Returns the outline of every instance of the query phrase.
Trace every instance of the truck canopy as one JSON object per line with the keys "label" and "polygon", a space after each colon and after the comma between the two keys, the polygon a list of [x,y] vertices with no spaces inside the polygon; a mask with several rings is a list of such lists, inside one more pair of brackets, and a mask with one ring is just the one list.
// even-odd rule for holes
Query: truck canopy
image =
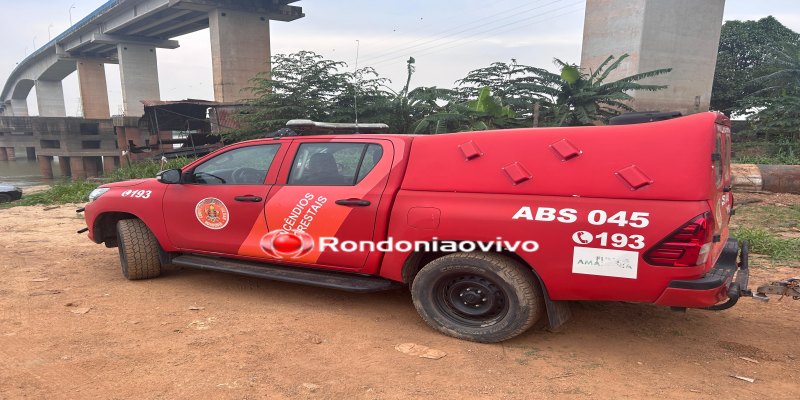
{"label": "truck canopy", "polygon": [[719,113],[708,112],[664,121],[629,125],[551,128],[528,128],[414,137],[406,174],[401,188],[405,190],[614,198],[676,200],[708,200],[711,194],[709,188],[714,186],[715,174],[711,166],[718,124],[729,125],[728,119]]}

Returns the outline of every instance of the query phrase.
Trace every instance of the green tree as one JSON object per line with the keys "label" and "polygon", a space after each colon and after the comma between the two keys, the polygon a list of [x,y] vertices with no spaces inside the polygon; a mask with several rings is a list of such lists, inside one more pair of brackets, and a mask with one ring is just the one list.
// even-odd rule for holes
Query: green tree
{"label": "green tree", "polygon": [[785,43],[780,50],[775,50],[766,67],[770,72],[752,81],[762,87],[736,104],[746,113],[750,126],[749,132],[768,141],[778,142],[779,146],[788,149],[788,156],[795,156],[794,149],[800,136],[800,46],[796,43]]}
{"label": "green tree", "polygon": [[245,107],[238,115],[238,119],[243,128],[225,133],[229,140],[242,140],[262,136],[266,133],[274,131],[284,126],[288,120],[299,118],[318,120],[326,120],[331,111],[331,105],[347,91],[351,77],[347,74],[339,71],[346,63],[325,59],[312,51],[301,51],[293,54],[278,54],[273,57],[271,74],[262,73],[252,80],[253,86],[249,89],[255,97],[245,102]]}
{"label": "green tree", "polygon": [[398,133],[411,133],[415,125],[423,118],[442,109],[440,105],[446,103],[454,98],[456,93],[452,90],[434,87],[423,87],[411,88],[411,83],[415,68],[415,59],[411,56],[407,61],[407,74],[404,86],[398,92],[383,84],[384,96],[369,105],[369,112],[375,116],[375,122],[387,123],[390,127],[391,132]]}
{"label": "green tree", "polygon": [[774,49],[770,58],[766,64],[767,68],[770,72],[752,80],[753,83],[759,84],[761,88],[753,94],[757,95],[768,93],[780,95],[793,94],[800,94],[800,42],[789,42],[782,45],[780,49]]}
{"label": "green tree", "polygon": [[518,64],[516,59],[512,59],[511,63],[497,62],[491,64],[487,67],[481,68],[468,72],[467,76],[456,81],[460,101],[465,101],[479,97],[483,89],[488,87],[490,91],[495,97],[499,98],[515,112],[522,117],[531,117],[534,103],[542,99],[540,80],[539,76],[543,70],[530,66]]}
{"label": "green tree", "polygon": [[642,84],[637,81],[665,74],[671,72],[670,68],[659,69],[632,75],[608,82],[609,75],[629,56],[625,54],[617,58],[610,56],[606,59],[593,71],[586,72],[574,64],[570,64],[558,59],[554,59],[555,64],[560,67],[559,75],[542,69],[538,73],[539,83],[536,89],[543,94],[546,100],[542,107],[541,125],[564,126],[591,125],[601,123],[607,123],[608,119],[621,113],[635,111],[626,103],[633,98],[627,92],[634,91],[657,91],[668,87],[663,85]]}
{"label": "green tree", "polygon": [[797,141],[800,137],[800,96],[794,95],[784,95],[764,98],[752,98],[750,102],[746,103],[749,106],[760,110],[748,116],[753,131],[764,137],[766,140],[789,141]]}
{"label": "green tree", "polygon": [[426,116],[415,125],[414,133],[426,133],[433,134],[463,131],[474,131],[496,129],[502,129],[522,126],[511,107],[502,103],[501,99],[492,95],[490,88],[487,86],[481,89],[476,99],[464,102],[452,101],[434,113]]}
{"label": "green tree", "polygon": [[756,78],[770,73],[770,63],[775,50],[781,48],[786,43],[797,42],[800,37],[797,33],[786,27],[773,17],[769,16],[756,21],[727,21],[722,27],[711,100],[711,108],[730,114],[743,112],[745,110],[739,102],[750,94],[764,88],[764,81],[753,82]]}

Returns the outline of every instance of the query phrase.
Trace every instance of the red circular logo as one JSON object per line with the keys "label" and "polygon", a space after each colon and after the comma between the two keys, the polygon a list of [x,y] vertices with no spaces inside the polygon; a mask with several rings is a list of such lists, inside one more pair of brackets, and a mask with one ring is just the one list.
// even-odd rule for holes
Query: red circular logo
{"label": "red circular logo", "polygon": [[195,216],[200,223],[207,228],[216,230],[224,228],[229,223],[229,212],[225,204],[219,199],[211,197],[203,199],[197,203],[195,210]]}
{"label": "red circular logo", "polygon": [[260,244],[263,251],[270,256],[277,258],[299,258],[311,252],[314,247],[314,240],[309,234],[302,230],[298,230],[291,232],[276,230],[268,233],[261,238]]}

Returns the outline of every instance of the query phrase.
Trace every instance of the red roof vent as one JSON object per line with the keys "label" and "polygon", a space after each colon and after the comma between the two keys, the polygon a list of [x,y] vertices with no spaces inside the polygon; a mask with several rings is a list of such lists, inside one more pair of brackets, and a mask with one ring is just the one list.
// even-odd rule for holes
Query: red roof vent
{"label": "red roof vent", "polygon": [[631,190],[637,190],[653,183],[653,180],[648,177],[640,168],[635,165],[631,165],[614,173],[618,176],[631,187]]}
{"label": "red roof vent", "polygon": [[517,185],[526,181],[530,180],[532,176],[522,164],[518,162],[514,162],[501,168],[505,173],[511,180],[514,185]]}
{"label": "red roof vent", "polygon": [[566,139],[563,139],[550,145],[550,147],[563,161],[567,161],[575,158],[581,155],[582,151]]}
{"label": "red roof vent", "polygon": [[471,140],[458,146],[463,154],[467,161],[480,157],[484,154],[477,145],[474,141]]}

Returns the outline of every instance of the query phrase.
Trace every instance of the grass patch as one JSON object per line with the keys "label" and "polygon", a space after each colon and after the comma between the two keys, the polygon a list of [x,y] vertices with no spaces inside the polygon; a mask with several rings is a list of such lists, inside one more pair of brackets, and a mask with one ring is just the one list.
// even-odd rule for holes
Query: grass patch
{"label": "grass patch", "polygon": [[749,242],[750,250],[755,253],[768,256],[775,261],[793,261],[800,260],[800,238],[782,238],[778,237],[773,233],[766,229],[760,228],[740,227],[732,230],[731,235],[740,240],[745,240]]}
{"label": "grass patch", "polygon": [[800,164],[800,157],[793,155],[744,155],[732,157],[731,163],[744,164],[780,165],[796,165]]}
{"label": "grass patch", "polygon": [[16,206],[45,205],[86,202],[88,194],[100,184],[98,182],[84,181],[75,181],[56,184],[47,190],[28,195],[24,195],[23,198],[15,202],[3,204],[4,208]]}
{"label": "grass patch", "polygon": [[[111,175],[103,179],[90,181],[84,180],[67,181],[56,184],[47,190],[28,195],[23,194],[23,198],[15,202],[0,204],[0,208],[9,208],[17,206],[46,205],[52,205],[72,203],[83,203],[88,201],[88,194],[94,189],[102,184],[134,179],[153,178],[162,168],[160,161],[144,160],[115,170]],[[194,160],[183,157],[170,160],[164,164],[163,169],[180,168]]]}
{"label": "grass patch", "polygon": [[115,170],[106,179],[106,183],[135,179],[149,178],[153,178],[157,173],[163,169],[181,168],[195,159],[190,158],[181,157],[166,161],[162,169],[161,162],[149,160],[141,161],[128,166],[122,167]]}

